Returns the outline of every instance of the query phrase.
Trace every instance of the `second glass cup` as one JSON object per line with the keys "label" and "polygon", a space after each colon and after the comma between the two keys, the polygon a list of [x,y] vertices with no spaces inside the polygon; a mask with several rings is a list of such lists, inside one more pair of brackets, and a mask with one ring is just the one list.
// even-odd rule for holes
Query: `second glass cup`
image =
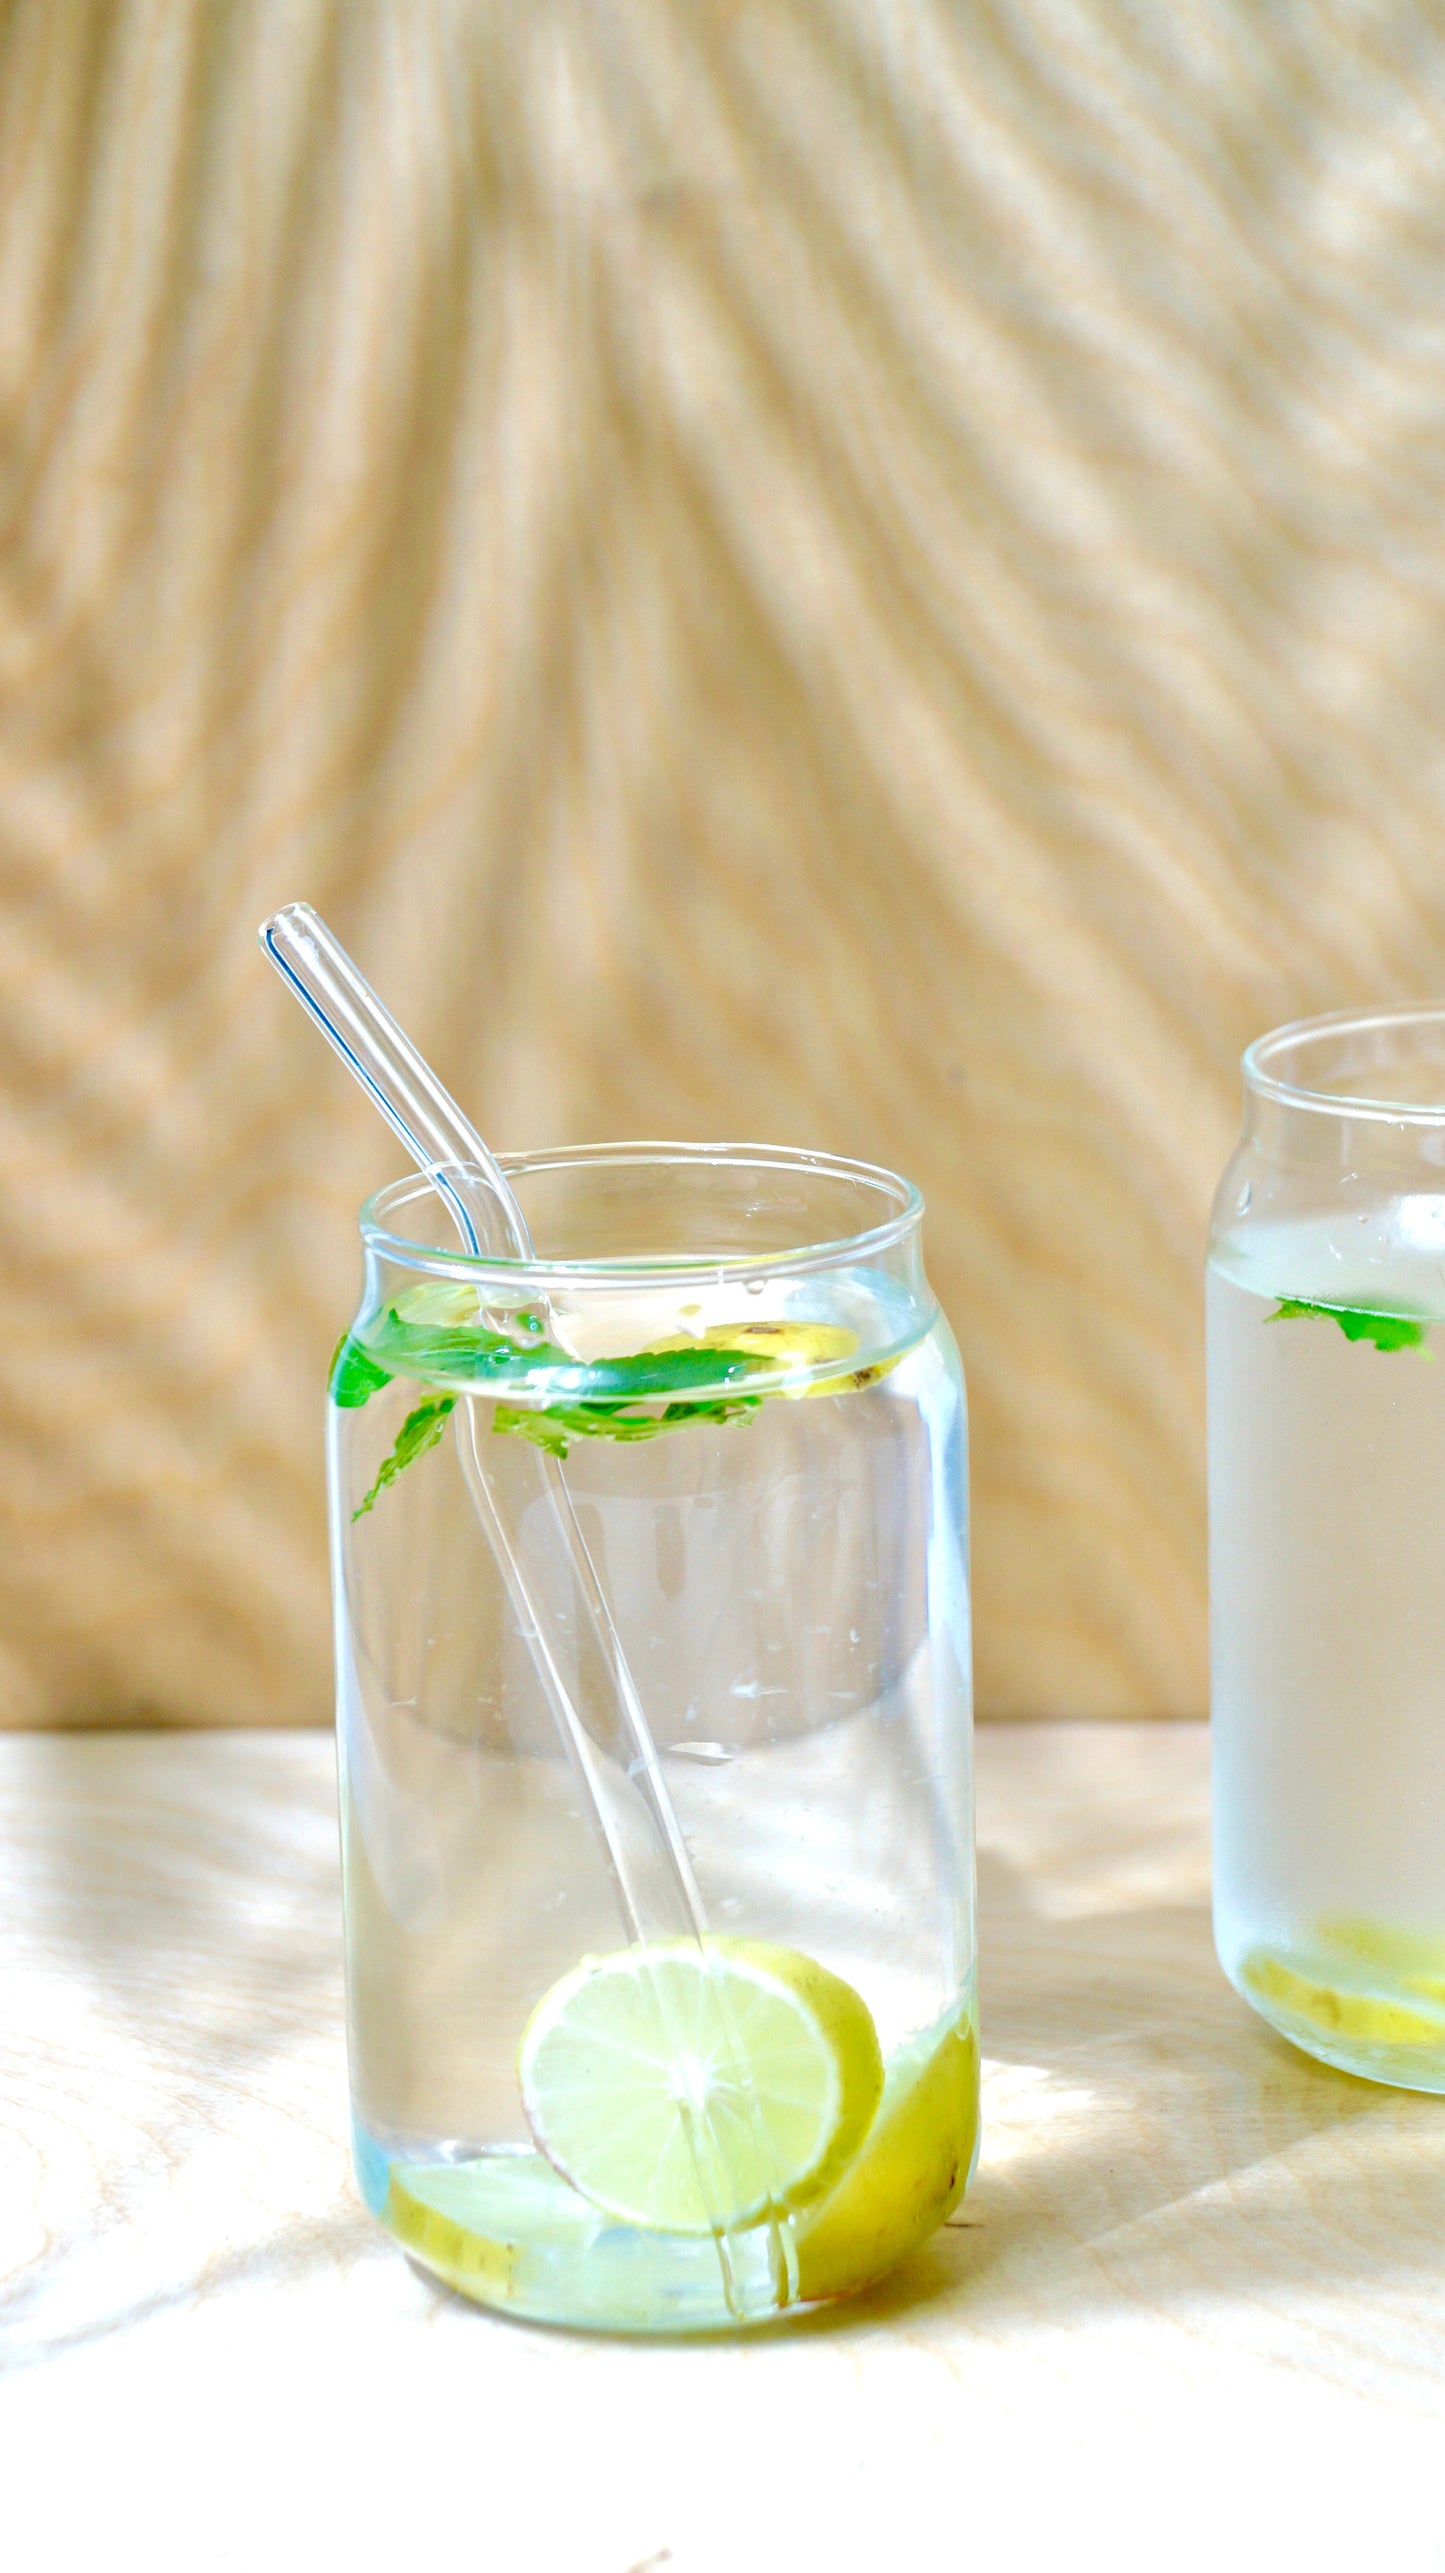
{"label": "second glass cup", "polygon": [[350,2047],[358,2170],[367,2200],[416,2258],[477,2300],[535,2319],[633,2331],[730,2327],[849,2292],[890,2268],[947,2215],[967,2182],[977,2138],[964,1398],[955,1347],[922,1272],[918,1194],[886,1171],[774,1149],[635,1145],[549,1153],[507,1163],[538,1251],[534,1263],[464,1258],[438,1237],[446,1215],[423,1178],[388,1188],[364,1210],[365,1292],[333,1365],[329,1413]]}
{"label": "second glass cup", "polygon": [[1216,1197],[1208,1273],[1210,1557],[1216,1936],[1225,1970],[1251,2004],[1300,2047],[1348,2071],[1407,2087],[1445,2092],[1445,1278],[1445,1007],[1402,1007],[1301,1022],[1262,1038],[1245,1053],[1245,1129]]}

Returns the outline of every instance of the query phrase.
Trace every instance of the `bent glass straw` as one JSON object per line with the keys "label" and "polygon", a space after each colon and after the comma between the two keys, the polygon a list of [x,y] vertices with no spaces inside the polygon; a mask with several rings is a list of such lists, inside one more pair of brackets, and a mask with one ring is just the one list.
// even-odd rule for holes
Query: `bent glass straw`
{"label": "bent glass straw", "polygon": [[[264,952],[447,1203],[469,1254],[490,1252],[531,1261],[534,1248],[518,1201],[490,1151],[311,905],[296,902],[280,909],[256,933]],[[486,1188],[454,1178],[445,1166],[474,1164]]]}
{"label": "bent glass straw", "polygon": [[[481,1461],[474,1404],[468,1396],[459,1450],[466,1480],[543,1689],[582,1784],[610,1867],[628,1937],[639,1947],[678,1937],[704,1943],[708,1929],[698,1887],[638,1692],[558,1459],[531,1450],[557,1533],[568,1557],[614,1694],[625,1759],[608,1763],[572,1697],[529,1592],[520,1556]],[[447,1204],[468,1255],[531,1262],[535,1255],[522,1210],[496,1159],[312,907],[295,902],[276,912],[257,932],[263,950]],[[727,2208],[736,2202],[707,2130],[688,2119],[694,2166],[718,2245],[728,2301],[740,2309],[737,2267],[728,2250]],[[734,2077],[751,2100],[742,2052],[730,2027],[720,2029]],[[773,2218],[772,2266],[781,2287],[790,2266]],[[765,2169],[772,2159],[760,2116],[752,2116],[753,2142]],[[670,2050],[683,2057],[683,2033],[667,2029]],[[724,2020],[730,2019],[719,1985],[713,1991]]]}

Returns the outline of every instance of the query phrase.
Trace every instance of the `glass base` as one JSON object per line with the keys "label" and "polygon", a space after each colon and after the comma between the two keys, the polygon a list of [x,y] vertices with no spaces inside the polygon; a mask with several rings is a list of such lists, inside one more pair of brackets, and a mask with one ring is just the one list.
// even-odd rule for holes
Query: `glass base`
{"label": "glass base", "polygon": [[1445,2031],[1435,2032],[1414,1993],[1379,1985],[1367,1988],[1321,1978],[1319,1967],[1308,1968],[1268,1950],[1255,1949],[1236,1971],[1225,1966],[1231,1982],[1250,2007],[1295,2048],[1332,2068],[1380,2085],[1427,2094],[1445,2095]]}
{"label": "glass base", "polygon": [[396,2165],[382,2220],[412,2258],[447,2285],[477,2303],[532,2321],[607,2332],[664,2335],[738,2330],[800,2308],[783,2228],[755,2228],[723,2245],[709,2235],[694,2238],[645,2232],[613,2221],[574,2192],[541,2156],[523,2149],[491,2153],[458,2163]]}
{"label": "glass base", "polygon": [[978,2142],[978,2049],[971,2023],[951,2017],[941,2037],[935,2027],[900,2051],[863,2149],[821,2203],[723,2236],[646,2230],[618,2221],[573,2188],[539,2152],[517,2144],[467,2152],[451,2146],[418,2159],[415,2145],[389,2148],[357,2121],[353,2154],[363,2197],[410,2257],[473,2302],[528,2320],[602,2332],[661,2335],[736,2331],[810,2310],[858,2292],[895,2268],[948,2218],[972,2176]]}

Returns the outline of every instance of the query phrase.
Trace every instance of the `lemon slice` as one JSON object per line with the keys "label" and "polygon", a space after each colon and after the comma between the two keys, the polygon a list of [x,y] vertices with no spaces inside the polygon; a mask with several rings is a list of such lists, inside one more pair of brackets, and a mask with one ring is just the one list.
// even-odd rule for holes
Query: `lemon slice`
{"label": "lemon slice", "polygon": [[618,2221],[649,2230],[696,2235],[720,2226],[745,2227],[814,2202],[831,2188],[861,2144],[880,2097],[884,2075],[876,2032],[865,2004],[850,1985],[798,1951],[765,1943],[715,1939],[662,1943],[584,1962],[543,1997],[524,2034],[517,2062],[523,2103],[535,2140],[551,2164],[588,2199]]}
{"label": "lemon slice", "polygon": [[857,1333],[847,1326],[766,1319],[720,1326],[704,1335],[704,1345],[770,1359],[781,1365],[809,1366],[854,1355],[859,1345]]}
{"label": "lemon slice", "polygon": [[[858,1335],[847,1327],[830,1325],[766,1321],[722,1328],[704,1335],[707,1343],[725,1351],[769,1359],[783,1373],[833,1362],[841,1364],[856,1356],[859,1346]],[[811,1381],[788,1383],[778,1389],[789,1399],[807,1399],[863,1389],[887,1375],[900,1362],[898,1356],[860,1365]],[[764,1390],[765,1380],[757,1379],[755,1390]]]}
{"label": "lemon slice", "polygon": [[967,2183],[978,2137],[978,2048],[970,2021],[954,2013],[941,2032],[937,2024],[909,2042],[889,2062],[882,2099],[862,2151],[829,2196],[800,2223],[797,2238],[798,2297],[809,2301],[848,2293],[896,2266],[952,2212]]}

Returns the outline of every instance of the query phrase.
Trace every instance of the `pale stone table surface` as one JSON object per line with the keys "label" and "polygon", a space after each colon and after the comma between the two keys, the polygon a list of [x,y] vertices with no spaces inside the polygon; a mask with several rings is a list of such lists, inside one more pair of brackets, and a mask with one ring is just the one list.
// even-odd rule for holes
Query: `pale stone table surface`
{"label": "pale stone table surface", "polygon": [[1299,2059],[1257,2023],[1219,1978],[1208,1936],[1205,1736],[1195,1725],[987,1728],[980,1739],[980,1861],[984,1945],[985,2149],[959,2218],[900,2276],[851,2308],[741,2342],[647,2345],[577,2339],[490,2318],[418,2275],[359,2207],[347,2168],[332,1750],[318,1734],[20,1735],[0,1743],[4,2361],[0,2437],[5,2562],[20,2573],[114,2562],[158,2568],[476,2565],[494,2573],[825,2573],[943,2567],[1445,2565],[1445,2103],[1363,2086]]}

